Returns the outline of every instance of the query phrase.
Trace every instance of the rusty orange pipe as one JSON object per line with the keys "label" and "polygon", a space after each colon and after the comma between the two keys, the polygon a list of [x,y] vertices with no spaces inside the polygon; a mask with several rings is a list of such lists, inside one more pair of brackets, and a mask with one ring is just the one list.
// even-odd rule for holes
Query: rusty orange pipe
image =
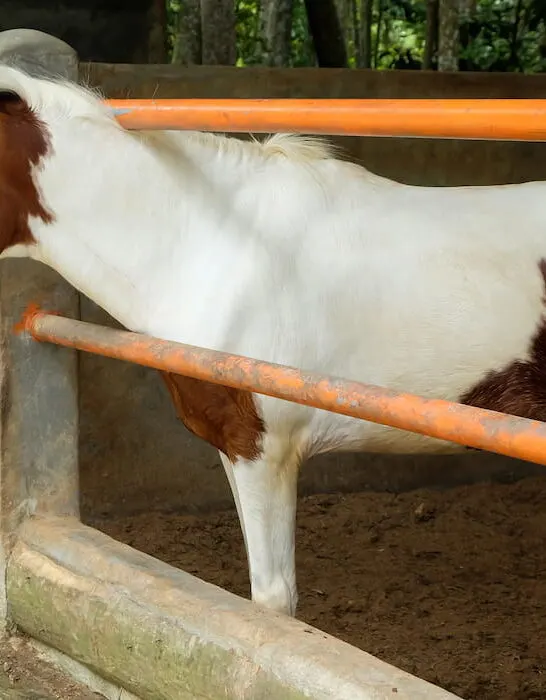
{"label": "rusty orange pipe", "polygon": [[291,132],[312,134],[480,139],[546,141],[546,100],[502,99],[324,99],[320,100],[300,99],[225,99],[221,100],[203,99],[170,100],[166,99],[127,100],[107,100],[122,126],[128,129],[179,129],[226,132],[257,133]]}
{"label": "rusty orange pipe", "polygon": [[164,340],[140,334],[100,326],[40,312],[28,313],[24,326],[34,339],[97,354],[270,396],[441,439],[546,465],[546,424],[535,421],[437,399],[428,399],[411,394],[395,392],[381,387],[307,372],[294,368]]}

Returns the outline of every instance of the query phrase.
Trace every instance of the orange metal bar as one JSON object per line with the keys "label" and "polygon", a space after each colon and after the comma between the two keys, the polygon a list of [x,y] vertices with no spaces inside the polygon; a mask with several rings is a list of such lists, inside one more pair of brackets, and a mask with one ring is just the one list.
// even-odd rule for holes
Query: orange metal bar
{"label": "orange metal bar", "polygon": [[313,134],[372,136],[390,136],[540,141],[546,140],[546,100],[499,99],[483,100],[398,99],[349,99],[331,100],[285,99],[255,100],[242,99],[132,100],[108,100],[120,123],[127,129],[182,129],[207,131],[268,133],[277,132],[295,132]]}
{"label": "orange metal bar", "polygon": [[163,340],[140,334],[117,330],[40,312],[32,312],[27,315],[25,326],[34,339],[123,360],[204,380],[267,395],[385,425],[546,465],[546,423],[539,422],[441,400],[425,398],[343,379],[305,372],[301,370],[248,358]]}

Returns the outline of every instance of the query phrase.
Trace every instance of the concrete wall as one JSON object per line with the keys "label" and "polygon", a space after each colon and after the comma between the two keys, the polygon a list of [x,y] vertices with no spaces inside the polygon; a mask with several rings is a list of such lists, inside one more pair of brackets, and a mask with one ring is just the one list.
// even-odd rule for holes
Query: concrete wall
{"label": "concrete wall", "polygon": [[[81,353],[80,358],[80,433],[82,502],[83,514],[134,511],[156,507],[171,509],[197,510],[231,504],[228,487],[215,451],[188,433],[178,422],[162,382],[154,371]],[[313,69],[239,69],[229,68],[80,64],[81,78],[90,85],[101,87],[107,97],[313,97],[317,98],[412,97],[435,97],[532,98],[546,95],[546,76],[479,74],[444,75],[405,71],[383,72]],[[546,178],[546,144],[435,140],[346,138],[337,140],[353,158],[379,174],[410,183],[440,185],[504,183]],[[491,455],[470,453],[450,458],[411,458],[358,455],[320,457],[302,471],[301,492],[361,488],[401,490],[427,484],[442,486],[490,477],[507,479],[538,471],[534,466]],[[99,323],[116,324],[88,301],[82,300],[82,319]]]}

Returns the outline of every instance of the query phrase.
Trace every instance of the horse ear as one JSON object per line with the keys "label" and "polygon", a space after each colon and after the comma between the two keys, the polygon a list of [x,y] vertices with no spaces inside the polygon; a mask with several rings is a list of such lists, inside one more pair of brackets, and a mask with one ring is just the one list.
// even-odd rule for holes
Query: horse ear
{"label": "horse ear", "polygon": [[11,114],[19,108],[20,109],[24,104],[22,97],[16,92],[12,90],[0,88],[0,113]]}

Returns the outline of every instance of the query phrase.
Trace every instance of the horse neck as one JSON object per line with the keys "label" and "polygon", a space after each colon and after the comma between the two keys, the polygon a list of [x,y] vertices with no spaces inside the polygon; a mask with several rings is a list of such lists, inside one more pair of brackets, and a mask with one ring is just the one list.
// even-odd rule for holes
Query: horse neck
{"label": "horse neck", "polygon": [[[250,165],[237,148],[200,134],[129,134],[116,130],[106,138],[99,134],[94,143],[91,130],[91,144],[82,134],[71,143],[64,141],[56,145],[57,164],[48,165],[38,177],[44,200],[55,214],[55,223],[50,226],[34,221],[33,232],[39,243],[34,256],[56,270],[72,284],[123,324],[133,328],[141,327],[143,314],[158,286],[168,287],[188,275],[195,280],[198,269],[218,255],[226,259],[233,253],[235,238],[226,235],[226,211],[233,191],[247,174]],[[63,160],[78,164],[77,169],[63,167]],[[80,154],[74,152],[74,144],[82,145]],[[70,194],[67,198],[67,180]]]}

